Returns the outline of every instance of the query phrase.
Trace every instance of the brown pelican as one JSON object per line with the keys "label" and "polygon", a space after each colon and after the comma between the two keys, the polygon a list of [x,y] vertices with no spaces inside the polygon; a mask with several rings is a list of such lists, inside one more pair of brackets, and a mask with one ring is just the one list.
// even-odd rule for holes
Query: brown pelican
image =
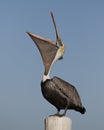
{"label": "brown pelican", "polygon": [[[42,93],[45,99],[49,101],[52,105],[54,105],[57,109],[58,110],[57,115],[62,116],[66,114],[67,109],[72,109],[78,111],[83,114],[84,114],[86,110],[85,109],[82,104],[81,101],[80,97],[75,87],[69,83],[65,81],[60,78],[56,77],[50,78],[50,71],[52,67],[52,66],[55,62],[56,61],[62,58],[64,53],[64,45],[59,36],[56,26],[55,22],[52,11],[51,14],[55,29],[56,33],[56,42],[53,42],[53,41],[36,35],[28,32],[29,36],[30,36],[37,46],[39,50],[42,57],[45,68],[45,70],[41,83],[41,87]],[[61,109],[63,109],[65,110],[63,114],[61,114],[59,113]]]}

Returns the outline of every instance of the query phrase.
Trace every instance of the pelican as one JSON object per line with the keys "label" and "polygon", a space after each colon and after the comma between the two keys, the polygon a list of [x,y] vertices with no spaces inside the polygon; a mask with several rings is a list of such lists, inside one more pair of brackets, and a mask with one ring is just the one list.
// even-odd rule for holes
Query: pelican
{"label": "pelican", "polygon": [[[41,90],[44,97],[48,102],[55,106],[57,110],[57,114],[55,115],[61,116],[65,116],[68,109],[72,109],[81,113],[84,114],[86,110],[83,106],[79,95],[75,87],[71,84],[58,77],[54,76],[53,78],[50,78],[50,72],[53,65],[56,61],[63,58],[64,51],[65,47],[64,44],[61,39],[58,33],[58,32],[54,18],[53,14],[51,11],[51,15],[55,29],[56,35],[56,42],[53,41],[48,39],[34,34],[30,32],[28,32],[28,34],[32,39],[38,48],[40,52],[44,65],[45,69],[43,77],[41,83]],[[60,114],[60,110],[62,109],[64,110],[63,114]]]}

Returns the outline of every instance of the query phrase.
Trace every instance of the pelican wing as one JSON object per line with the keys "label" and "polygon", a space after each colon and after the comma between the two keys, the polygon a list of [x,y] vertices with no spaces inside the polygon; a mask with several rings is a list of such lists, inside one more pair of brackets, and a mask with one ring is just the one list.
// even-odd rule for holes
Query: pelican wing
{"label": "pelican wing", "polygon": [[71,84],[65,81],[60,78],[56,77],[55,77],[52,79],[53,81],[56,85],[56,87],[60,92],[61,93],[66,96],[69,100],[71,102],[79,106],[82,106],[81,100],[76,88]]}

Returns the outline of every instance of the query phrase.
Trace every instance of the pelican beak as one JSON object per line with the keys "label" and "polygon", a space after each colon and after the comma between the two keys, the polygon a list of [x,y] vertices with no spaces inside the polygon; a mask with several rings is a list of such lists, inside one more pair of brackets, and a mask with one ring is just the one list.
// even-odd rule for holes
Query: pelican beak
{"label": "pelican beak", "polygon": [[[44,64],[45,70],[45,75],[47,75],[52,64],[54,60],[62,59],[62,58],[64,51],[64,44],[62,44],[59,36],[57,31],[56,24],[53,25],[55,26],[57,41],[55,42],[49,39],[36,35],[30,32],[27,32],[27,33],[31,38],[34,42],[38,48],[42,58]],[[53,19],[53,22],[55,23],[53,16],[53,12],[51,15]],[[58,58],[56,59],[56,56],[58,52]],[[57,42],[58,40],[58,45],[56,44]]]}
{"label": "pelican beak", "polygon": [[54,17],[52,10],[50,13],[52,18],[55,30],[56,34],[56,45],[61,46],[63,46],[63,44],[59,35],[58,31]]}
{"label": "pelican beak", "polygon": [[47,74],[54,59],[56,55],[58,48],[59,50],[58,46],[56,46],[55,42],[52,41],[43,37],[39,36],[29,32],[27,32],[28,34],[32,39],[38,48],[42,58],[45,68],[45,74]]}

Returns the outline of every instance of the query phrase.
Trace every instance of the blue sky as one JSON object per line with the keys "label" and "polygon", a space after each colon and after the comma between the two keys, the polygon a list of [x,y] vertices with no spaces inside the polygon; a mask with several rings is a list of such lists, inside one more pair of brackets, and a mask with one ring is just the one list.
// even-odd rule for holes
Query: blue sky
{"label": "blue sky", "polygon": [[104,96],[104,1],[98,0],[74,0],[54,1],[44,0],[46,1],[38,0],[20,0],[16,1],[10,0],[8,1],[4,0],[0,2],[0,130],[24,130],[44,129],[44,119],[49,115],[56,113],[56,109],[44,99],[41,93],[40,83],[44,70],[42,62],[38,49],[30,38],[25,32],[29,31],[39,35],[55,40],[55,33],[52,21],[50,14],[50,10],[52,10],[54,14],[57,26],[62,39],[64,41],[66,48],[64,59],[56,63],[53,67],[51,72],[51,76],[58,76],[71,83],[76,87],[81,97],[84,106],[86,107],[87,111],[85,115],[81,115],[81,114],[74,111],[68,111],[66,116],[72,118],[72,129],[75,130],[81,129],[88,130],[88,129],[99,130],[97,129],[104,130],[104,100],[103,102]]}

